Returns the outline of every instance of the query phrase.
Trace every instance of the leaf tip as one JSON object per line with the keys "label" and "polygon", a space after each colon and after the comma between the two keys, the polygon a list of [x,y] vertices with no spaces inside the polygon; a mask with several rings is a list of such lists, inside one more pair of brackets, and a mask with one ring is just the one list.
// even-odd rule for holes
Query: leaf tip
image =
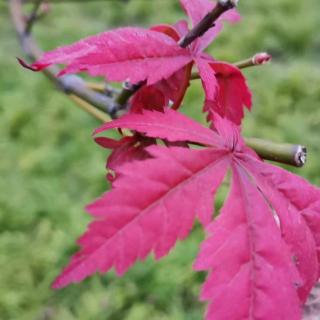
{"label": "leaf tip", "polygon": [[37,72],[42,70],[49,66],[49,64],[45,64],[37,63],[29,64],[27,63],[22,59],[18,57],[16,58],[21,66],[32,71]]}

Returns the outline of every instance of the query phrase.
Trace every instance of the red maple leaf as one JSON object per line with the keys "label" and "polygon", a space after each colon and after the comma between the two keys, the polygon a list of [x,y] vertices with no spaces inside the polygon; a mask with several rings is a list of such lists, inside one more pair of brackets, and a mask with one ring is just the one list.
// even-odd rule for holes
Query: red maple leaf
{"label": "red maple leaf", "polygon": [[[71,45],[65,46],[45,53],[40,60],[27,67],[35,71],[39,71],[53,64],[62,64],[66,65],[59,75],[81,72],[86,72],[93,76],[102,76],[111,81],[123,81],[127,80],[134,84],[144,82],[151,88],[143,89],[143,94],[151,97],[155,88],[163,94],[156,100],[166,104],[170,99],[174,103],[173,108],[177,109],[180,105],[190,81],[192,65],[195,64],[199,70],[200,75],[206,95],[207,104],[205,109],[209,111],[209,115],[214,111],[240,125],[243,114],[243,105],[251,107],[251,94],[239,69],[225,63],[221,63],[224,67],[219,67],[212,58],[202,52],[222,29],[222,20],[234,22],[239,21],[239,16],[234,8],[224,13],[208,31],[186,48],[179,47],[179,41],[188,31],[187,22],[182,21],[173,26],[163,25],[156,26],[148,30],[140,28],[128,27],[102,33],[79,41]],[[193,25],[197,24],[206,14],[214,8],[215,3],[208,0],[181,0],[181,4],[191,19]],[[143,100],[139,98],[141,102],[139,109],[143,106],[148,109],[152,108],[151,102],[147,97]],[[230,87],[237,87],[241,88],[233,93],[232,99],[225,97]]]}
{"label": "red maple leaf", "polygon": [[[123,163],[116,168],[120,176],[113,182],[111,190],[86,208],[95,219],[79,241],[82,250],[74,256],[68,266],[56,280],[53,286],[57,288],[80,281],[95,272],[106,272],[113,267],[120,276],[138,260],[142,260],[153,251],[157,260],[167,254],[178,240],[184,239],[189,233],[196,217],[200,220],[209,237],[203,243],[195,265],[195,270],[206,270],[210,273],[203,287],[201,298],[209,302],[206,319],[301,319],[301,306],[319,277],[320,213],[320,190],[301,178],[260,160],[254,152],[245,145],[237,126],[215,114],[215,131],[206,128],[174,110],[167,109],[163,112],[146,111],[141,114],[131,114],[105,124],[94,133],[98,134],[110,129],[129,129],[152,139],[164,139],[172,143],[184,143],[183,147],[153,145],[145,148],[148,157]],[[232,182],[230,194],[217,219],[212,218],[213,197],[229,169],[232,173]]]}

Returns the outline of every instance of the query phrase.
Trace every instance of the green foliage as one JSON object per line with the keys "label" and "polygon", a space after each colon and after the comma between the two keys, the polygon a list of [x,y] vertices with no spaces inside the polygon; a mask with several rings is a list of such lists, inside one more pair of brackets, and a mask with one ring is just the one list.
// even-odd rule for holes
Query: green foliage
{"label": "green foliage", "polygon": [[[28,72],[17,65],[14,57],[22,55],[14,35],[6,5],[0,3],[0,155],[0,317],[4,319],[84,319],[138,320],[147,318],[157,320],[174,319],[200,320],[203,306],[197,300],[200,284],[205,275],[192,272],[191,262],[196,255],[198,244],[203,235],[197,228],[186,242],[177,246],[170,256],[155,264],[152,258],[136,266],[120,280],[112,274],[105,276],[96,276],[78,285],[54,292],[50,288],[50,283],[76,247],[73,242],[83,230],[89,219],[84,212],[83,207],[107,188],[104,167],[106,154],[91,141],[91,132],[99,123],[77,108],[65,97],[56,91],[41,75]],[[309,146],[309,161],[306,167],[298,172],[320,185],[319,143],[320,111],[317,104],[320,99],[320,69],[316,58],[319,54],[320,42],[319,33],[320,21],[317,17],[320,7],[319,0],[282,0],[254,1],[241,2],[240,10],[244,18],[241,24],[235,27],[228,26],[222,36],[211,46],[210,51],[217,58],[235,61],[248,56],[257,51],[268,51],[275,56],[274,64],[244,71],[254,94],[254,111],[246,117],[245,135],[303,144]],[[35,34],[45,50],[118,25],[147,25],[165,22],[170,23],[183,17],[177,1],[167,0],[146,1],[142,0],[134,0],[127,2],[107,1],[53,5],[53,12],[35,28]],[[203,98],[199,85],[194,84],[185,102],[186,112],[198,118]]]}

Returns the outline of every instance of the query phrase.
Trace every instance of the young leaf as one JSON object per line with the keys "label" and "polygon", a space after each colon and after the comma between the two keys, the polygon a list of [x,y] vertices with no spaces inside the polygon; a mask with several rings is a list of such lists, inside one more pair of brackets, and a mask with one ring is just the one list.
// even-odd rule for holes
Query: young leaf
{"label": "young leaf", "polygon": [[162,94],[166,96],[168,100],[173,102],[172,108],[176,110],[179,108],[185,95],[187,88],[189,87],[193,62],[192,62],[187,65],[173,74],[172,76],[167,79],[161,81],[155,85],[157,89],[161,90]]}
{"label": "young leaf", "polygon": [[135,113],[140,113],[144,111],[142,110],[154,110],[161,111],[165,108],[164,107],[168,105],[168,100],[163,92],[160,90],[154,85],[150,86],[144,86],[138,90],[134,96],[132,98],[130,102],[131,106],[130,108],[130,112]]}
{"label": "young leaf", "polygon": [[[245,78],[238,68],[226,63],[220,62],[202,62],[200,69],[211,68],[215,74],[210,77],[215,77],[217,84],[215,85],[216,89],[212,92],[212,79],[201,76],[205,88],[207,87],[211,88],[206,90],[206,100],[204,109],[208,112],[208,117],[212,122],[212,114],[217,113],[221,116],[229,119],[233,122],[239,125],[244,115],[243,106],[246,106],[249,111],[252,104],[251,97],[251,93],[246,83],[246,79]],[[209,70],[206,70],[207,74],[211,74]]]}

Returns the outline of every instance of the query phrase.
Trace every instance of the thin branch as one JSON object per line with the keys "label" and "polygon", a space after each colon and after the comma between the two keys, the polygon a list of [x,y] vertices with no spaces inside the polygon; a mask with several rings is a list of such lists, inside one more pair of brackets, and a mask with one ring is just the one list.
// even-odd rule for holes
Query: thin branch
{"label": "thin branch", "polygon": [[35,22],[37,19],[38,11],[43,1],[44,0],[37,0],[34,2],[34,6],[32,11],[30,15],[27,20],[25,28],[25,34],[30,34],[33,26]]}
{"label": "thin branch", "polygon": [[84,100],[73,94],[71,94],[70,93],[69,98],[77,104],[80,108],[88,113],[95,118],[103,122],[107,122],[111,120],[112,120],[110,116],[103,112],[99,110]]}
{"label": "thin branch", "polygon": [[[87,87],[83,79],[74,75],[57,78],[56,75],[60,70],[56,67],[51,66],[42,72],[49,78],[49,79],[55,83],[60,90],[78,97],[104,112],[111,114],[115,112],[113,108],[113,100],[105,95],[97,92]],[[26,22],[23,15],[23,5],[21,0],[9,0],[9,6],[12,20],[20,41],[23,50],[31,61],[35,61],[41,57],[42,53],[32,37],[30,33],[26,33]]]}
{"label": "thin branch", "polygon": [[236,63],[235,66],[239,68],[239,69],[243,69],[249,67],[263,65],[270,62],[272,58],[272,56],[266,52],[256,53],[253,57],[250,58]]}
{"label": "thin branch", "polygon": [[[263,65],[271,61],[272,58],[270,54],[264,52],[262,53],[258,53],[253,56],[250,58],[243,60],[240,61],[233,64],[236,67],[240,69],[242,69],[250,67]],[[200,79],[200,76],[198,72],[193,72],[191,76],[191,80],[195,80]]]}
{"label": "thin branch", "polygon": [[104,83],[88,82],[86,82],[86,84],[87,88],[88,88],[101,93],[104,93],[106,89],[106,87]]}
{"label": "thin branch", "polygon": [[120,92],[113,106],[114,110],[119,110],[120,112],[128,109],[128,102],[131,97],[132,96],[146,83],[143,81],[140,82],[136,84],[132,84],[128,82],[124,82],[122,91]]}
{"label": "thin branch", "polygon": [[238,1],[232,0],[219,0],[217,4],[214,9],[210,12],[193,28],[179,41],[179,45],[183,48],[185,48],[189,45],[195,40],[205,34],[209,29],[213,27],[216,20],[224,13],[229,10],[233,8],[237,5]]}

